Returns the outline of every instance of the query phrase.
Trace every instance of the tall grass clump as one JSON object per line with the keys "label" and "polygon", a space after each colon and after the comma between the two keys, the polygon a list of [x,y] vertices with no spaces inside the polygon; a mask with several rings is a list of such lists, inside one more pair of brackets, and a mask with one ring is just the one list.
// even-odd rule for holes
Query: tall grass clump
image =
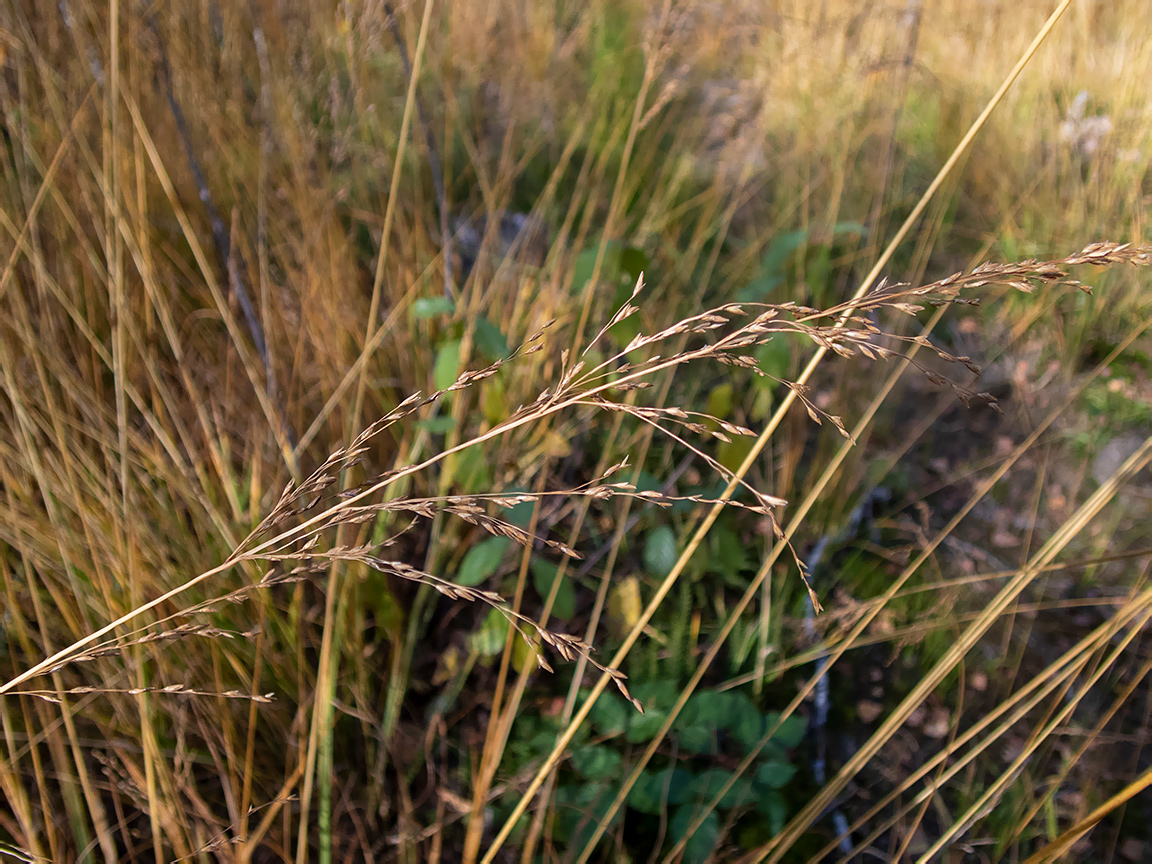
{"label": "tall grass clump", "polygon": [[848,3],[380,4],[14,2],[0,6],[0,507],[1,853],[16,860],[460,861],[982,859],[1140,859],[1151,840],[1138,793],[1148,785],[1145,539],[1149,417],[1146,210],[1148,27],[1137,3],[910,3],[863,9]]}

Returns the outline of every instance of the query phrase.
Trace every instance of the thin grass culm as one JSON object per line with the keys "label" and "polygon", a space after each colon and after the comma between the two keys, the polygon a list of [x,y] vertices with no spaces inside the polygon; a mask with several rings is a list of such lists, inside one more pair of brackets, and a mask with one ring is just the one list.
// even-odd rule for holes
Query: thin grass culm
{"label": "thin grass culm", "polygon": [[7,0],[0,3],[0,859],[21,861],[462,864],[727,864],[734,861],[1151,861],[1152,595],[1152,304],[1148,215],[1152,20],[1137,0],[1015,2],[489,2],[179,3]]}
{"label": "thin grass culm", "polygon": [[[1149,264],[1152,251],[1124,244],[1098,243],[1061,260],[987,265],[919,287],[882,282],[860,300],[823,310],[795,304],[732,303],[689,317],[654,334],[635,336],[624,349],[592,367],[563,353],[564,374],[554,389],[547,389],[488,432],[405,468],[395,469],[349,489],[333,489],[337,472],[356,465],[372,438],[446,396],[494,375],[504,364],[543,349],[544,329],[531,337],[516,353],[485,368],[464,373],[448,387],[428,395],[414,394],[362,431],[346,448],[336,450],[300,484],[289,483],[268,515],[219,567],[206,571],[53,654],[1,686],[0,694],[13,692],[22,682],[92,656],[84,651],[110,633],[219,573],[246,562],[275,562],[260,582],[269,585],[300,578],[337,560],[356,561],[400,578],[427,584],[449,598],[488,603],[511,615],[498,594],[463,587],[380,555],[395,539],[373,546],[323,548],[323,533],[340,525],[368,522],[382,512],[400,514],[409,519],[430,518],[441,511],[523,545],[539,542],[577,559],[579,553],[559,541],[532,536],[487,511],[532,501],[536,496],[526,493],[396,500],[383,503],[362,503],[409,475],[424,471],[449,456],[559,412],[579,408],[626,412],[678,439],[677,430],[727,441],[730,435],[753,436],[752,429],[674,407],[639,407],[614,400],[613,395],[647,387],[654,373],[708,359],[765,375],[746,351],[782,334],[799,334],[843,357],[891,358],[898,356],[900,342],[916,342],[918,337],[886,336],[869,314],[887,309],[912,316],[927,306],[978,301],[960,296],[961,290],[999,284],[1030,293],[1037,284],[1069,284],[1087,290],[1080,282],[1068,278],[1067,268],[1080,265]],[[682,499],[654,491],[639,491],[626,481],[607,482],[625,461],[588,485],[548,494],[602,499],[629,496],[663,507]],[[753,503],[725,502],[770,518],[776,536],[783,537],[773,511],[787,502],[742,484],[753,497]],[[828,420],[846,436],[842,419],[816,406],[802,387],[781,379],[777,382],[792,389],[813,421]],[[976,399],[995,405],[992,394],[972,391],[925,367],[923,371],[935,385],[950,387],[967,405]],[[538,629],[535,635],[568,660],[591,646]],[[653,351],[683,333],[701,337],[701,345],[664,358]],[[952,355],[927,341],[923,344],[945,361],[979,371],[972,358]],[[640,310],[629,301],[617,311],[599,334]],[[727,480],[731,472],[699,449],[696,453]],[[849,313],[845,327],[831,328],[819,323]],[[643,349],[652,356],[633,361],[628,356]],[[713,500],[692,495],[691,503],[712,504]],[[644,286],[641,278],[631,296],[634,301]],[[518,616],[518,622],[532,628],[532,621]],[[803,577],[803,562],[793,558]],[[621,676],[615,679],[626,695]]]}
{"label": "thin grass culm", "polygon": [[[624,412],[682,445],[727,481],[732,474],[690,439],[709,438],[725,441],[756,433],[743,426],[673,406],[649,406],[618,400],[619,394],[648,389],[655,374],[706,361],[762,373],[749,351],[785,334],[798,335],[845,358],[887,359],[901,356],[901,347],[915,343],[945,361],[978,374],[979,368],[971,357],[954,355],[921,338],[891,335],[875,323],[883,312],[914,316],[928,306],[978,303],[978,299],[960,293],[998,284],[1029,293],[1039,285],[1090,290],[1070,275],[1070,268],[1152,264],[1152,248],[1099,242],[1063,259],[987,265],[918,287],[882,282],[858,300],[822,310],[796,304],[728,303],[684,319],[651,335],[641,334],[593,365],[586,360],[562,351],[560,380],[487,432],[406,467],[394,469],[347,488],[336,488],[338,475],[359,463],[374,438],[396,425],[414,422],[423,410],[498,373],[504,365],[546,349],[547,326],[506,359],[460,375],[450,386],[427,395],[413,394],[336,451],[299,484],[289,482],[270,511],[222,564],[198,575],[58,651],[0,686],[0,693],[48,699],[115,691],[87,684],[60,691],[20,689],[30,679],[59,672],[74,664],[119,654],[126,646],[233,635],[191,622],[159,628],[213,610],[220,601],[242,602],[251,593],[313,578],[337,561],[357,563],[398,579],[425,584],[449,600],[486,604],[502,613],[530,646],[540,667],[550,670],[549,653],[569,662],[580,655],[611,676],[622,695],[640,712],[644,706],[629,693],[624,674],[591,660],[592,646],[570,635],[540,627],[530,617],[512,610],[498,592],[459,584],[389,554],[401,537],[420,521],[446,515],[523,546],[547,548],[579,560],[581,552],[548,536],[534,536],[500,515],[509,508],[550,498],[604,501],[626,497],[664,508],[679,504],[710,505],[715,499],[642,489],[618,479],[627,459],[581,485],[540,493],[518,492],[377,499],[405,477],[431,468],[449,456],[564,411]],[[170,614],[155,628],[124,633],[122,629],[152,610],[166,607],[183,593],[235,566],[260,564],[266,569],[256,582],[229,595]],[[384,514],[393,528],[383,541],[358,545],[331,545],[328,539],[339,526],[372,522]],[[784,536],[775,514],[787,502],[743,484],[745,498],[724,503],[765,517],[778,539]],[[238,691],[214,694],[182,683],[122,692],[273,700],[273,692],[253,697]],[[978,400],[995,407],[993,394],[971,390],[923,365],[922,371],[934,385],[951,389],[966,405]],[[828,420],[846,437],[844,422],[810,400],[805,389],[782,379],[779,383],[793,389],[812,421]],[[638,312],[644,285],[641,277],[627,302],[611,317],[593,344],[603,340],[608,329]],[[687,337],[686,347],[666,357],[658,352],[678,337]],[[809,585],[802,561],[793,552],[793,560],[817,609],[819,600]],[[845,317],[844,327],[832,328],[822,322]]]}

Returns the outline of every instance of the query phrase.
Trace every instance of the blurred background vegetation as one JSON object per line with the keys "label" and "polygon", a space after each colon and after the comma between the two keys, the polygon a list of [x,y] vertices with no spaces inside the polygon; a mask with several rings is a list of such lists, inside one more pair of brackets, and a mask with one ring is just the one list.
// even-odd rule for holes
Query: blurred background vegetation
{"label": "blurred background vegetation", "polygon": [[[544,348],[381,433],[343,481],[349,487],[480,436],[556,383],[572,346],[596,362],[687,315],[730,301],[832,306],[849,299],[1054,8],[1068,7],[882,271],[889,280],[921,283],[989,261],[1060,258],[1096,241],[1143,242],[1150,197],[1152,20],[1137,0],[676,1],[342,2],[7,0],[0,5],[0,508],[0,679],[4,680],[224,561],[296,481],[410,394],[450,386],[461,372],[501,360],[553,318]],[[247,591],[264,571],[249,561],[205,579],[114,632],[117,642],[0,696],[0,852],[17,860],[497,861],[1146,860],[1151,854],[1149,782],[1148,477],[1140,474],[1087,521],[1077,512],[1152,435],[1148,274],[1136,269],[1077,268],[1094,290],[984,288],[978,306],[951,307],[926,339],[986,367],[974,386],[999,399],[998,413],[891,361],[829,358],[808,381],[811,401],[854,428],[878,400],[846,455],[840,433],[793,405],[746,476],[755,488],[795,503],[819,492],[790,532],[824,611],[815,615],[791,555],[782,555],[741,605],[777,541],[763,515],[725,509],[621,663],[643,715],[610,689],[599,698],[523,816],[512,812],[598,677],[582,660],[540,672],[502,614],[345,561],[294,583]],[[673,569],[708,507],[687,499],[670,508],[555,494],[509,510],[508,521],[579,549],[581,561],[516,544],[442,512],[403,532],[390,554],[449,581],[498,591],[526,616],[590,642],[607,663]],[[426,497],[576,488],[627,456],[623,480],[682,498],[719,496],[726,481],[694,452],[627,414],[576,411],[500,434],[407,477],[388,495]],[[816,349],[799,335],[757,349],[762,378],[732,365],[671,370],[630,400],[693,410],[761,432]],[[754,446],[739,438],[693,445],[734,471]],[[383,515],[330,542],[380,542],[395,528]],[[644,275],[638,313],[592,342]],[[894,334],[926,334],[926,313],[875,322]],[[1041,546],[1068,531],[1056,561],[1028,569]],[[1023,571],[1029,581],[1002,603],[997,592]],[[880,604],[909,561],[919,566]]]}

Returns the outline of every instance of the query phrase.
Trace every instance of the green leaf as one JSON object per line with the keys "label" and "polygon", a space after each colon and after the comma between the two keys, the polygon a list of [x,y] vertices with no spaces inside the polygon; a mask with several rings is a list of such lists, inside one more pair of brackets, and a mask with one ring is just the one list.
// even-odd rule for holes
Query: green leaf
{"label": "green leaf", "polygon": [[783,797],[778,792],[770,791],[757,799],[757,809],[767,817],[770,830],[773,836],[777,835],[783,830],[787,817],[787,805]]}
{"label": "green leaf", "polygon": [[778,274],[782,276],[785,272],[788,261],[792,254],[808,242],[809,232],[806,228],[795,231],[777,235],[771,240],[761,262],[761,269],[766,274]]}
{"label": "green leaf", "polygon": [[[592,278],[599,247],[595,244],[585,249],[578,255],[573,267],[572,293],[577,295],[583,292],[588,281]],[[620,245],[615,241],[607,243],[601,265],[600,280],[614,284],[618,281],[620,273]]]}
{"label": "green leaf", "polygon": [[601,745],[580,747],[571,753],[571,762],[573,769],[587,779],[605,779],[618,774],[622,759],[620,754],[610,747]]}
{"label": "green leaf", "polygon": [[778,235],[772,239],[761,261],[761,275],[753,281],[738,294],[738,300],[742,302],[756,302],[764,300],[769,294],[785,280],[787,263],[794,252],[807,242],[809,234],[806,229]]}
{"label": "green leaf", "polygon": [[666,713],[677,701],[681,691],[678,681],[672,678],[663,678],[661,679],[651,679],[639,682],[631,689],[633,694],[645,707],[645,711],[658,710]]}
{"label": "green leaf", "polygon": [[[622,346],[629,344],[642,331],[642,314],[634,313],[628,317],[614,324],[608,331],[614,340]],[[635,284],[635,279],[630,282],[621,279],[612,299],[611,312],[615,313],[630,301]]]}
{"label": "green leaf", "polygon": [[[793,342],[786,334],[776,334],[769,341],[759,346],[754,353],[759,368],[768,375],[781,379],[787,378],[791,362]],[[764,378],[757,376],[755,380],[764,387],[772,387],[777,383],[770,378]]]}
{"label": "green leaf", "polygon": [[644,714],[635,714],[631,717],[625,737],[629,743],[641,743],[649,741],[656,735],[667,717],[667,712],[659,709],[646,707]]}
{"label": "green leaf", "polygon": [[510,625],[506,617],[496,609],[490,609],[480,628],[469,636],[468,641],[469,649],[484,657],[490,657],[500,654],[504,647]]}
{"label": "green leaf", "polygon": [[443,390],[455,383],[459,374],[461,340],[452,340],[443,344],[438,351],[433,370],[433,385],[436,390]]}
{"label": "green leaf", "polygon": [[511,354],[505,336],[499,328],[485,317],[481,316],[477,319],[475,327],[475,342],[479,351],[493,360],[504,360]]}
{"label": "green leaf", "polygon": [[748,697],[741,693],[727,692],[702,691],[695,694],[690,698],[675,722],[674,726],[680,746],[689,752],[700,754],[717,752],[717,732],[722,730],[729,733],[747,747],[758,742],[763,732],[763,719],[758,710]]}
{"label": "green leaf", "polygon": [[796,768],[787,762],[775,761],[768,761],[759,766],[756,777],[756,785],[766,790],[773,790],[783,788],[795,776]]}
{"label": "green leaf", "polygon": [[[505,516],[508,521],[513,524],[526,529],[530,524],[535,503],[532,501],[524,501],[504,510]],[[511,495],[526,491],[521,488],[513,488],[505,490],[506,494]]]}
{"label": "green leaf", "polygon": [[863,237],[867,235],[867,229],[862,223],[850,221],[836,223],[832,232],[834,237],[843,234],[857,234]]}
{"label": "green leaf", "polygon": [[814,253],[810,255],[811,260],[805,266],[805,280],[812,293],[812,302],[821,306],[827,301],[827,297],[832,268],[832,246],[824,245],[817,248]]}
{"label": "green leaf", "polygon": [[644,713],[630,712],[628,728],[624,738],[631,743],[643,743],[655,736],[667,717],[668,711],[677,700],[679,691],[678,683],[670,678],[660,680],[640,682],[632,690],[632,694],[644,707]]}
{"label": "green leaf", "polygon": [[709,546],[712,554],[711,569],[721,574],[727,582],[738,585],[740,575],[746,571],[752,569],[747,547],[730,527],[718,524],[709,535]]}
{"label": "green leaf", "polygon": [[710,416],[721,420],[726,419],[733,409],[734,389],[732,382],[725,382],[715,387],[709,395],[707,403],[706,412]]}
{"label": "green leaf", "polygon": [[[542,600],[546,600],[559,573],[559,567],[543,559],[535,558],[530,562],[533,575],[533,583]],[[560,582],[552,610],[552,614],[558,619],[567,620],[575,614],[575,595],[570,579],[564,578]]]}
{"label": "green leaf", "polygon": [[713,755],[718,751],[715,728],[699,724],[679,726],[676,731],[677,741],[682,750],[695,755]]}
{"label": "green leaf", "polygon": [[662,783],[663,775],[658,775],[646,769],[641,771],[627,796],[626,801],[627,806],[641,813],[652,815],[659,815],[661,810],[663,787]]}
{"label": "green leaf", "polygon": [[[717,814],[713,811],[707,815],[696,829],[687,839],[682,860],[688,864],[703,864],[713,852],[717,842],[719,831],[719,822]],[[671,836],[674,844],[684,838],[690,826],[695,820],[697,808],[692,804],[685,804],[678,808],[671,822]]]}
{"label": "green leaf", "polygon": [[730,694],[735,697],[730,704],[728,728],[733,737],[743,745],[745,749],[749,750],[757,744],[765,731],[763,718],[758,709],[747,696],[741,693]]}
{"label": "green leaf", "polygon": [[381,573],[371,572],[364,584],[364,591],[367,601],[374,610],[375,623],[380,632],[388,634],[388,638],[400,639],[405,622],[403,607],[390,588],[388,579]]}
{"label": "green leaf", "polygon": [[603,736],[615,736],[623,734],[628,727],[630,716],[634,711],[617,693],[604,692],[594,704],[589,714],[589,718],[599,734]]}
{"label": "green leaf", "polygon": [[639,812],[651,815],[659,815],[665,804],[674,805],[682,803],[692,797],[692,791],[697,785],[696,778],[688,772],[678,768],[669,768],[659,772],[643,770],[627,796],[626,802],[628,806]]}
{"label": "green leaf", "polygon": [[416,426],[426,431],[430,434],[445,434],[453,428],[455,421],[451,416],[439,416],[423,420],[417,421]]}
{"label": "green leaf", "polygon": [[465,492],[473,493],[489,489],[491,485],[491,476],[489,463],[482,450],[482,446],[474,446],[455,454],[452,468],[453,476]]}
{"label": "green leaf", "polygon": [[413,302],[411,309],[413,316],[418,319],[426,319],[451,314],[454,310],[454,302],[443,296],[433,296],[435,297],[419,298]]}
{"label": "green leaf", "polygon": [[657,578],[664,578],[670,573],[678,558],[676,539],[673,530],[668,526],[662,525],[657,527],[648,533],[642,555],[644,564],[649,574]]}
{"label": "green leaf", "polygon": [[744,436],[734,438],[728,442],[721,442],[717,448],[716,458],[718,462],[726,468],[735,473],[751,452],[755,444],[755,439]]}
{"label": "green leaf", "polygon": [[632,284],[628,286],[631,291],[639,277],[650,268],[650,261],[647,255],[641,250],[634,247],[627,247],[620,253],[620,267],[628,277]]}
{"label": "green leaf", "polygon": [[646,471],[641,471],[637,477],[635,485],[637,492],[659,492],[663,489],[664,483],[654,475]]}
{"label": "green leaf", "polygon": [[667,799],[669,804],[676,805],[695,800],[698,781],[695,775],[683,769],[676,768],[672,770],[672,774],[667,787]]}
{"label": "green leaf", "polygon": [[[562,786],[557,790],[554,798],[557,814],[554,837],[570,849],[582,849],[588,842],[599,824],[606,822],[607,811],[614,799],[616,788],[604,782],[590,782],[574,786]],[[618,810],[607,827],[614,826],[619,820],[622,813]]]}
{"label": "green leaf", "polygon": [[510,542],[506,537],[490,537],[470,549],[465,555],[455,580],[456,584],[471,587],[481,583],[495,572]]}
{"label": "green leaf", "polygon": [[[745,775],[737,779],[717,804],[720,809],[729,809],[748,806],[755,802],[756,794],[753,788],[753,780]],[[705,772],[700,775],[697,788],[702,791],[703,804],[707,805],[717,796],[732,776],[732,772],[718,769],[714,769]]]}
{"label": "green leaf", "polygon": [[[789,748],[795,747],[803,738],[807,725],[804,718],[793,715],[785,720],[778,731],[774,734],[771,740],[779,745]],[[780,717],[780,713],[772,713],[767,716],[767,725],[770,727],[776,724]]]}

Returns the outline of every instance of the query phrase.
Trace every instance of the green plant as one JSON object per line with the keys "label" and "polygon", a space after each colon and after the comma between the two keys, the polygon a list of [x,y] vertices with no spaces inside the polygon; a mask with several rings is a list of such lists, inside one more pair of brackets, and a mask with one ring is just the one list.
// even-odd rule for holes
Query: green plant
{"label": "green plant", "polygon": [[[626,796],[628,814],[615,813],[612,825],[624,818],[628,824],[629,847],[639,854],[660,837],[659,824],[666,824],[665,848],[683,839],[693,813],[720,791],[731,772],[721,767],[727,759],[743,755],[779,717],[761,712],[743,692],[710,690],[699,693],[677,719],[673,739],[675,757],[645,768]],[[638,684],[635,694],[646,708],[642,715],[613,693],[598,701],[590,717],[590,729],[576,740],[554,794],[555,820],[551,833],[554,841],[564,848],[583,849],[618,790],[630,746],[650,742],[674,703],[681,685],[674,679],[659,679]],[[751,772],[720,799],[719,814],[711,815],[689,840],[684,859],[700,863],[708,859],[720,843],[720,825],[749,815],[748,825],[767,826],[769,833],[743,830],[744,849],[780,830],[789,812],[788,790],[798,770],[792,755],[804,734],[805,722],[795,716],[783,724],[759,754]],[[550,744],[558,730],[557,723],[526,719],[515,726],[515,736],[509,743],[502,768],[511,774],[517,774]]]}
{"label": "green plant", "polygon": [[[894,416],[874,413],[938,319],[890,319],[891,306],[843,308],[864,266],[917,286],[988,259],[1047,258],[1100,237],[1142,237],[1146,206],[1145,12],[1134,0],[1103,4],[1048,34],[1043,53],[1005,90],[1005,59],[1021,55],[1039,27],[1038,10],[1014,5],[993,33],[969,7],[879,15],[833,0],[819,14],[749,16],[743,4],[531,3],[493,13],[492,3],[281,5],[214,2],[145,9],[73,0],[0,9],[0,586],[1,850],[22,858],[479,861],[530,788],[541,789],[510,835],[526,859],[612,855],[598,831],[639,861],[653,851],[723,859],[733,846],[778,858],[837,841],[819,808],[840,800],[858,850],[978,837],[1021,859],[1083,824],[1077,801],[1112,809],[1087,840],[1098,859],[1141,832],[1109,747],[1133,762],[1149,601],[1130,547],[1142,548],[1138,495],[1098,522],[1099,496],[1071,520],[1041,512],[1047,499],[1078,505],[1086,492],[1048,480],[1079,467],[1060,439],[1031,437],[1060,411],[1089,447],[1141,425],[1146,278],[1099,278],[1095,295],[969,284],[986,300],[968,350],[974,357],[1032,342],[1088,395],[1065,404],[1017,379],[996,439],[1034,444],[939,479],[912,445],[951,388]],[[896,653],[902,670],[858,756],[842,753],[825,788],[813,788],[802,748],[773,750],[818,675],[854,681]],[[880,547],[836,557],[840,570],[812,587],[828,611],[807,634],[805,585],[781,554],[835,530],[866,479],[897,487],[913,510],[890,513]],[[648,716],[581,727],[591,647],[610,648],[634,686],[653,684],[667,738]],[[496,224],[511,212],[549,228],[544,260],[500,245],[461,285],[456,214]],[[978,532],[956,556],[950,517],[989,497],[1012,527],[1025,577],[987,572]],[[926,691],[954,735],[917,750],[898,730]],[[708,699],[729,705],[746,684],[771,736],[745,748],[755,724],[713,727]],[[790,324],[726,357],[699,353],[771,308]],[[1059,130],[1076,101],[1114,129],[1091,155]],[[1050,550],[1032,557],[1051,527],[1052,550],[1091,527],[1091,557],[1070,581]],[[845,415],[855,448],[807,428],[796,402]],[[800,306],[857,314],[858,342],[837,343],[826,320]],[[727,481],[746,470],[747,485],[791,502],[778,526],[752,492]],[[951,157],[984,92],[1004,103]],[[968,685],[980,651],[1007,667],[982,691]],[[12,687],[37,662],[106,629],[69,658]],[[643,272],[649,285],[640,311],[611,323]],[[746,799],[795,770],[764,813]],[[536,673],[538,650],[573,660],[554,677]],[[251,535],[280,503],[284,512],[265,549]],[[896,221],[913,213],[918,227],[880,254]],[[535,782],[558,738],[568,760]],[[514,353],[553,318],[544,350]],[[1125,401],[1092,380],[1111,364]],[[409,413],[408,393],[451,389]],[[836,347],[857,352],[849,363],[815,365]],[[564,382],[579,359],[602,377]],[[916,497],[942,479],[953,502]],[[743,290],[775,305],[731,309]],[[872,785],[874,799],[845,794],[847,780]],[[694,317],[688,330],[623,350]],[[1120,254],[1080,257],[1072,266],[1116,263]],[[853,706],[835,705],[833,723],[853,723]],[[707,307],[729,322],[700,332]],[[378,417],[395,417],[347,453]],[[706,793],[671,804],[688,783]]]}

